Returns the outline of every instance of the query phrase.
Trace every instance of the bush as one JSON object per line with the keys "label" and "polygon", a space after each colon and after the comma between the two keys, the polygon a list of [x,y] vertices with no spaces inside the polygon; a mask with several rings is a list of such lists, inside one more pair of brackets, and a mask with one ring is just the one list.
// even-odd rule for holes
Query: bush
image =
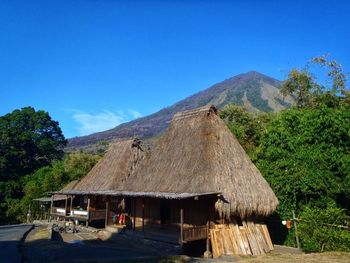
{"label": "bush", "polygon": [[350,233],[349,229],[342,228],[338,226],[348,226],[350,221],[350,217],[346,215],[345,210],[337,207],[333,204],[331,204],[325,209],[320,209],[308,207],[305,207],[300,215],[298,224],[299,228],[301,245],[304,251],[309,252],[338,251],[350,251]]}

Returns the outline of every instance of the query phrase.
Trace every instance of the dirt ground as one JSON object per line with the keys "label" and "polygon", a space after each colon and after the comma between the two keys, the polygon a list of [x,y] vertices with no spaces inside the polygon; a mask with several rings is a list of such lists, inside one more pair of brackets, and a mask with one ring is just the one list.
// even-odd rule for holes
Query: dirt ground
{"label": "dirt ground", "polygon": [[[278,248],[273,252],[263,256],[253,257],[227,257],[216,259],[210,259],[192,258],[185,256],[166,256],[172,253],[167,253],[163,247],[156,243],[143,243],[121,237],[108,242],[99,240],[97,233],[81,233],[76,236],[68,235],[63,235],[64,240],[48,241],[48,232],[46,227],[39,227],[34,230],[27,236],[24,246],[24,262],[114,262],[139,263],[143,262],[156,263],[185,263],[189,262],[202,263],[225,263],[229,262],[252,263],[327,263],[350,263],[350,253],[333,252],[305,254],[282,248]],[[79,242],[80,237],[82,242]]]}

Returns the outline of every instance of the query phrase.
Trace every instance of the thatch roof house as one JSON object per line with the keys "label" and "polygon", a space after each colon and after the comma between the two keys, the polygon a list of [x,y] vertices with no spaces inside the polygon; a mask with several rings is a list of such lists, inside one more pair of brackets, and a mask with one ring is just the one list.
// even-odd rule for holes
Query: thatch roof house
{"label": "thatch roof house", "polygon": [[144,151],[142,148],[140,140],[135,139],[133,140],[128,140],[115,142],[111,144],[108,150],[103,157],[92,169],[85,177],[83,177],[70,193],[81,194],[93,194],[123,190],[123,186],[128,178],[134,171],[137,165],[144,157]]}
{"label": "thatch roof house", "polygon": [[[217,110],[213,105],[176,114],[166,132],[155,144],[146,156],[139,141],[131,140],[118,142],[112,145],[105,155],[88,174],[70,190],[63,190],[58,193],[70,196],[70,209],[66,204],[67,217],[82,220],[103,219],[106,225],[111,223],[122,222],[124,220],[111,220],[111,218],[129,218],[135,231],[139,225],[144,232],[147,227],[161,224],[163,236],[165,229],[175,229],[175,239],[181,243],[204,239],[209,243],[209,227],[213,250],[217,255],[224,253],[245,254],[261,254],[273,249],[266,225],[261,224],[261,218],[274,212],[278,204],[278,200],[269,185],[247,155],[237,140],[217,114]],[[214,248],[221,238],[223,243],[217,247],[226,248],[221,252]],[[225,241],[225,235],[230,237]]]}
{"label": "thatch roof house", "polygon": [[52,214],[62,216],[66,219],[71,219],[83,221],[87,223],[98,220],[105,220],[107,225],[109,216],[106,217],[106,210],[109,200],[107,197],[114,196],[121,190],[128,177],[132,175],[138,164],[144,157],[145,153],[141,145],[141,141],[137,139],[132,140],[118,141],[111,144],[108,150],[105,154],[86,176],[78,181],[71,182],[70,184],[54,194],[53,197],[59,196],[60,198],[65,197],[66,201],[63,207],[51,207]]}
{"label": "thatch roof house", "polygon": [[137,192],[142,192],[181,193],[220,193],[221,197],[216,205],[217,210],[227,217],[234,216],[239,216],[243,218],[251,216],[265,216],[274,212],[278,204],[278,200],[269,185],[247,155],[237,140],[217,114],[215,107],[206,106],[198,109],[182,112],[175,115],[168,129],[156,144],[146,161],[142,163],[133,178],[134,179],[126,181],[125,190]]}

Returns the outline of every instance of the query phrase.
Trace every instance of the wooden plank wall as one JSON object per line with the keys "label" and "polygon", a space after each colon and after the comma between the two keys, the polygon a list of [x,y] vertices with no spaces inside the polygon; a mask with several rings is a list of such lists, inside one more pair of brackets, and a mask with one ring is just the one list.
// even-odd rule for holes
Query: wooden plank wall
{"label": "wooden plank wall", "polygon": [[242,221],[243,225],[233,224],[225,225],[227,224],[216,224],[214,229],[210,229],[210,236],[212,248],[213,257],[216,258],[222,255],[260,255],[265,254],[274,249],[269,233],[265,224],[255,223],[251,221]]}

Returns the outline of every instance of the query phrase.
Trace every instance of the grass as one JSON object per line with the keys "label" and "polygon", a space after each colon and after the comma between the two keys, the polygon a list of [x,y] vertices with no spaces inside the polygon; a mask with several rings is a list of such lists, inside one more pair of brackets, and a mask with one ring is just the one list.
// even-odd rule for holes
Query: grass
{"label": "grass", "polygon": [[[239,257],[238,262],[245,263],[287,263],[291,262],[296,263],[330,263],[328,262],[337,263],[350,263],[350,252],[324,252],[326,253],[321,253],[299,254],[284,254],[272,253],[267,255],[255,257]],[[226,261],[221,261],[223,263]]]}

